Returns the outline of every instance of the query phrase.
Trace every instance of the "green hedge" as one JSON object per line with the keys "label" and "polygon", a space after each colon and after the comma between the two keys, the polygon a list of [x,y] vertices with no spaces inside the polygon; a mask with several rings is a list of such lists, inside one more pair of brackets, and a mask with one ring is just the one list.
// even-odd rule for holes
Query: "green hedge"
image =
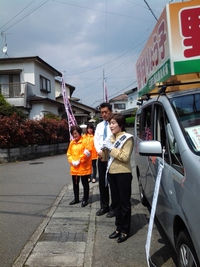
{"label": "green hedge", "polygon": [[135,119],[135,115],[134,117],[130,117],[126,118],[126,121],[127,125],[131,125],[130,124],[134,125]]}

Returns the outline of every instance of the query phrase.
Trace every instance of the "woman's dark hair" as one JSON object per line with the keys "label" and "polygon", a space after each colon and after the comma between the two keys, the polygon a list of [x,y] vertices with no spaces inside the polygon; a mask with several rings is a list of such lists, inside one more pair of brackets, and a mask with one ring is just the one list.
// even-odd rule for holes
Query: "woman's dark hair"
{"label": "woman's dark hair", "polygon": [[93,124],[91,123],[89,124],[88,124],[86,129],[86,133],[88,133],[88,129],[92,129],[93,131],[93,135],[95,131],[95,128]]}
{"label": "woman's dark hair", "polygon": [[72,126],[70,131],[71,135],[72,135],[75,130],[81,135],[82,133],[82,128],[81,127],[77,125],[78,126]]}
{"label": "woman's dark hair", "polygon": [[120,128],[121,127],[123,132],[124,130],[125,132],[125,126],[126,122],[125,118],[122,114],[118,113],[115,113],[111,114],[111,115],[108,121],[110,124],[110,122],[113,118],[118,124]]}

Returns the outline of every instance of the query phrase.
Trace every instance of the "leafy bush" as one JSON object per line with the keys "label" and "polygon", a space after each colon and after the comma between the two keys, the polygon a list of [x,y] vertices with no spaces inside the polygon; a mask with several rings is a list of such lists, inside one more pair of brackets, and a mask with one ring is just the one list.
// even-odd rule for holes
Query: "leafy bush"
{"label": "leafy bush", "polygon": [[5,106],[9,106],[10,104],[5,100],[4,96],[0,93],[0,107]]}
{"label": "leafy bush", "polygon": [[127,120],[126,121],[127,125],[132,125],[130,124],[134,125],[135,119],[135,117],[129,117],[125,119]]}
{"label": "leafy bush", "polygon": [[20,108],[17,108],[13,105],[11,105],[7,102],[2,94],[0,94],[0,115],[9,117],[13,115],[15,112],[19,117],[24,118],[26,118],[26,116]]}
{"label": "leafy bush", "polygon": [[54,119],[58,121],[62,119],[58,116],[52,113],[48,113],[44,115],[44,117],[50,119]]}
{"label": "leafy bush", "polygon": [[0,148],[7,147],[16,147],[32,145],[47,144],[58,143],[69,142],[69,137],[68,124],[66,120],[62,120],[58,121],[54,119],[48,119],[44,118],[40,120],[26,120],[22,118],[15,113],[9,117],[3,116],[0,115]]}

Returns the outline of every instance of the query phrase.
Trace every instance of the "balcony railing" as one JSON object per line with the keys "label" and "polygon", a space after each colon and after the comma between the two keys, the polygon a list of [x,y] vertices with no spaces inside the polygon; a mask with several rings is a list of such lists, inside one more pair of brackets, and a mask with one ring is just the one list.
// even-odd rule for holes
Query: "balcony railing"
{"label": "balcony railing", "polygon": [[24,97],[25,91],[25,90],[27,83],[9,83],[7,84],[0,84],[0,93],[6,98],[11,98]]}

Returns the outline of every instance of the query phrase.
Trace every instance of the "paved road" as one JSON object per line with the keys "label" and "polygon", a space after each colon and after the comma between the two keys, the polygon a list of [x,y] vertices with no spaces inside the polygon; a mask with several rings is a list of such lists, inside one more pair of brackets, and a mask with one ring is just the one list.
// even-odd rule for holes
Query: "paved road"
{"label": "paved road", "polygon": [[27,161],[14,163],[0,164],[0,267],[10,267],[15,259],[34,232],[43,220],[60,192],[67,183],[71,183],[71,178],[69,174],[69,166],[65,155],[60,155],[58,156],[42,158],[32,161]]}
{"label": "paved road", "polygon": [[[126,242],[119,244],[114,240],[110,240],[108,237],[115,228],[114,223],[114,218],[106,218],[106,216],[95,216],[96,212],[99,208],[99,196],[98,183],[94,184],[90,183],[90,194],[89,205],[83,209],[80,204],[72,206],[68,205],[73,196],[73,192],[72,185],[65,186],[57,201],[50,210],[46,218],[28,242],[13,266],[17,267],[28,266],[26,267],[45,266],[60,266],[64,267],[68,266],[103,267],[105,266],[110,267],[116,266],[117,267],[147,267],[145,248],[149,217],[149,213],[147,209],[141,205],[139,198],[138,185],[135,174],[132,185],[132,195],[131,199],[132,205],[132,216],[130,237]],[[150,256],[154,267],[176,267],[175,254],[168,241],[162,231],[158,231],[158,227],[154,225],[153,229]],[[133,174],[135,173],[133,166]]]}
{"label": "paved road", "polygon": [[[13,262],[38,226],[42,222],[64,185],[71,183],[71,178],[69,174],[69,166],[64,155],[59,156],[49,157],[31,161],[0,165],[0,224],[0,267],[11,267]],[[93,259],[93,266],[99,267],[108,266],[133,266],[146,266],[145,248],[144,248],[148,226],[149,211],[139,203],[138,186],[135,176],[133,181],[132,216],[131,236],[121,247],[115,242],[108,242],[107,236],[113,231],[114,223],[114,218],[107,219],[103,216],[96,218],[96,228]],[[151,257],[156,267],[175,267],[175,254],[159,225],[157,222],[153,230],[151,252]],[[65,206],[71,196],[66,195],[63,201]],[[99,209],[99,201],[96,201],[96,208]],[[64,218],[69,214],[63,213]],[[135,173],[133,160],[133,174]],[[95,196],[99,199],[99,194]]]}

